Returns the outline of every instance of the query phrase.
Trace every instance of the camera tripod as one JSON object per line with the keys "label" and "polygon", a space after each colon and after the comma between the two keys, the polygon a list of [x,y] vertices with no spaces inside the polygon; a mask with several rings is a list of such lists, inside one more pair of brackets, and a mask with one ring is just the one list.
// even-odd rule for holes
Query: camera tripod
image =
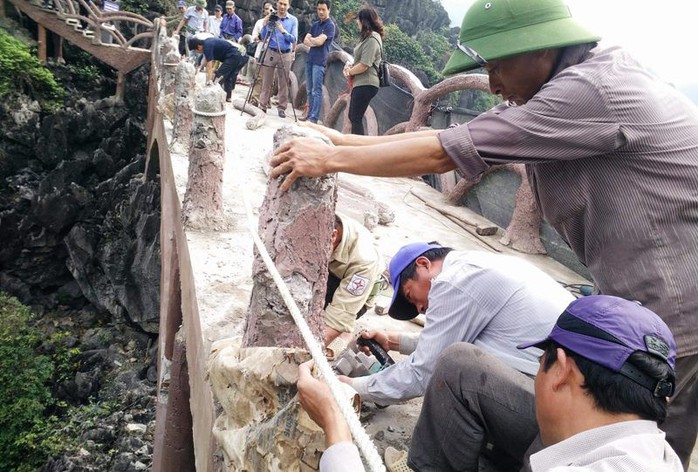
{"label": "camera tripod", "polygon": [[[266,38],[263,40],[261,53],[256,69],[255,76],[246,96],[241,112],[241,117],[244,112],[245,105],[249,102],[253,93],[263,67],[270,67],[281,70],[279,80],[285,80],[289,97],[288,98],[293,114],[294,122],[298,121],[295,108],[291,94],[291,84],[290,77],[280,60],[277,64],[269,65],[265,65],[264,61],[268,52],[272,35],[276,40],[276,44],[279,45],[278,30],[275,23],[280,20],[276,19],[268,22],[267,26],[273,29],[267,33]],[[273,78],[270,86],[273,87]],[[270,93],[270,102],[271,100],[271,90]]]}

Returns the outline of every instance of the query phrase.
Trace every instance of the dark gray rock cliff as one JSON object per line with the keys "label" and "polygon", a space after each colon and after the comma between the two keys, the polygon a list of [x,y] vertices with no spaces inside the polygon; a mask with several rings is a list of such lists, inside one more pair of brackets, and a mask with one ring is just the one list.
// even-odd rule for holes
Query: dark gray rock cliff
{"label": "dark gray rock cliff", "polygon": [[79,99],[71,106],[48,116],[41,116],[31,105],[3,104],[0,108],[0,288],[16,296],[24,303],[52,308],[61,304],[78,308],[88,302],[98,310],[106,310],[118,321],[134,323],[147,332],[156,334],[159,315],[159,183],[143,180],[145,136],[141,117],[134,115],[128,107],[115,105],[110,98],[93,102]]}

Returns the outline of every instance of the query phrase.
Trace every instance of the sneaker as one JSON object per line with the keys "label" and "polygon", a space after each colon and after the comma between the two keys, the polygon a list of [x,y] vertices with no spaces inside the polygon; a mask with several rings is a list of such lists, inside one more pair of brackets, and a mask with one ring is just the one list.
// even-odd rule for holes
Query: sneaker
{"label": "sneaker", "polygon": [[278,111],[278,116],[281,118],[285,118],[286,116],[286,114],[284,110],[280,109]]}

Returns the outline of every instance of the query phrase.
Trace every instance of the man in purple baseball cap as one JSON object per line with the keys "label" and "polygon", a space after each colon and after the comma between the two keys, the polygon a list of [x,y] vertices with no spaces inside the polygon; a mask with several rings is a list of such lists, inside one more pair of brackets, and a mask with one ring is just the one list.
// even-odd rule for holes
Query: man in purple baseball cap
{"label": "man in purple baseball cap", "polygon": [[385,405],[399,402],[423,395],[439,356],[446,348],[455,343],[469,343],[481,347],[521,375],[534,376],[539,367],[536,353],[517,350],[516,345],[532,336],[543,337],[550,332],[559,314],[573,299],[570,293],[552,278],[535,266],[520,258],[478,251],[457,251],[433,242],[415,242],[403,246],[390,261],[389,269],[394,295],[389,311],[391,317],[402,320],[414,318],[418,313],[426,313],[426,326],[419,334],[396,331],[371,330],[361,334],[365,338],[372,338],[386,350],[398,351],[410,357],[385,370],[369,376],[353,378],[340,377],[361,395],[363,400]]}
{"label": "man in purple baseball cap", "polygon": [[[450,347],[441,358],[430,382],[420,416],[413,434],[409,456],[389,465],[389,470],[452,471],[478,471],[485,439],[503,456],[526,447],[523,438],[535,435],[540,428],[539,444],[522,468],[533,472],[558,471],[612,472],[618,471],[683,472],[682,463],[657,426],[666,418],[668,398],[674,391],[676,346],[672,333],[656,314],[634,302],[611,296],[597,295],[575,300],[563,311],[549,335],[544,339],[519,345],[521,349],[536,347],[543,350],[536,378],[507,377],[501,361],[464,342]],[[345,471],[362,470],[358,450],[353,447],[348,429],[335,407],[327,387],[311,377],[309,367],[302,365],[298,385],[301,404],[326,432],[329,446],[322,458],[320,470]],[[523,408],[511,408],[511,398],[528,389],[529,415],[522,415]],[[479,366],[472,373],[461,364],[463,355],[474,354],[480,358]],[[518,470],[514,463],[508,463],[505,470]]]}
{"label": "man in purple baseball cap", "polygon": [[[463,356],[473,356],[472,348],[459,344],[447,350],[434,371],[412,439],[408,463],[417,470],[477,470],[481,448],[486,443],[537,471],[560,470],[610,471],[614,470],[683,471],[682,463],[657,426],[666,419],[668,399],[674,392],[676,347],[673,336],[666,324],[653,312],[637,303],[613,296],[597,295],[575,300],[563,311],[549,335],[543,339],[521,344],[519,349],[534,347],[544,350],[535,380],[513,375],[496,359],[481,350],[479,366],[463,365]],[[526,441],[532,443],[525,455]]]}

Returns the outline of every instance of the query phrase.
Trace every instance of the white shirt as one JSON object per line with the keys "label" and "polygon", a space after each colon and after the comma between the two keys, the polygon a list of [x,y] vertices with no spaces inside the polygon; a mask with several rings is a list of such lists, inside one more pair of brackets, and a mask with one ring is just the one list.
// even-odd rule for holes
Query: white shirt
{"label": "white shirt", "polygon": [[659,430],[655,422],[643,420],[621,422],[585,431],[544,449],[530,457],[532,472],[683,472],[683,467],[677,455],[665,440],[665,433]]}
{"label": "white shirt", "polygon": [[365,472],[358,449],[352,442],[338,442],[329,447],[323,454],[320,461],[319,468],[320,472]]}
{"label": "white shirt", "polygon": [[253,28],[252,35],[252,42],[258,41],[254,57],[257,60],[259,60],[261,53],[263,43],[260,38],[261,31],[264,25],[263,22],[263,18],[260,18],[255,24]]}
{"label": "white shirt", "polygon": [[222,22],[222,18],[217,18],[214,16],[209,16],[207,20],[206,26],[207,32],[212,34],[216,38],[220,36],[220,27]]}
{"label": "white shirt", "polygon": [[423,395],[439,355],[450,345],[459,342],[468,342],[480,347],[497,357],[510,367],[526,374],[535,375],[538,369],[539,349],[518,350],[516,346],[521,343],[544,338],[549,334],[556,320],[574,298],[567,290],[540,269],[520,258],[474,251],[470,252],[452,251],[444,260],[441,273],[433,280],[429,293],[425,327],[421,333],[415,351],[406,359],[376,374],[352,379],[351,384],[364,399],[386,405]]}

